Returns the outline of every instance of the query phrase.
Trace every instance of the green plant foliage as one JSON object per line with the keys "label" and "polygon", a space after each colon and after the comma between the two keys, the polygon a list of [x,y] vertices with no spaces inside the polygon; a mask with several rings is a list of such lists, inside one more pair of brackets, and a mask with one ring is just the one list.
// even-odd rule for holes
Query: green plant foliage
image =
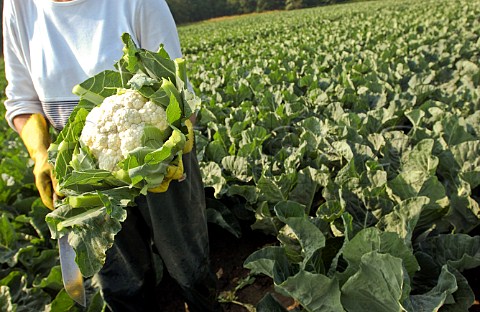
{"label": "green plant foliage", "polygon": [[[256,15],[180,27],[179,32],[191,82],[203,100],[195,130],[198,154],[205,185],[209,220],[240,237],[242,222],[278,237],[278,244],[258,250],[243,263],[252,273],[270,276],[277,292],[295,299],[299,304],[298,311],[467,311],[475,300],[465,272],[480,266],[480,206],[480,4],[480,0],[434,1],[401,0],[368,2]],[[68,307],[59,285],[55,243],[51,241],[44,220],[46,210],[37,199],[27,156],[20,142],[4,121],[0,121],[1,155],[0,205],[2,209],[0,237],[1,250],[0,302],[2,307],[16,307],[19,312],[27,304]],[[284,311],[274,298],[268,295],[257,305],[257,311]],[[101,301],[92,290],[91,303]]]}
{"label": "green plant foliage", "polygon": [[198,152],[210,200],[236,204],[229,206],[237,218],[252,222],[252,228],[273,234],[278,238],[278,246],[269,246],[252,254],[244,263],[254,273],[270,276],[278,292],[296,299],[305,311],[435,311],[440,309],[465,312],[474,301],[473,293],[461,272],[479,266],[480,250],[477,233],[480,222],[479,194],[480,176],[479,124],[480,92],[479,1],[402,1],[398,2],[382,1],[246,17],[181,28],[183,44],[189,60],[192,83],[204,100],[197,129]]}

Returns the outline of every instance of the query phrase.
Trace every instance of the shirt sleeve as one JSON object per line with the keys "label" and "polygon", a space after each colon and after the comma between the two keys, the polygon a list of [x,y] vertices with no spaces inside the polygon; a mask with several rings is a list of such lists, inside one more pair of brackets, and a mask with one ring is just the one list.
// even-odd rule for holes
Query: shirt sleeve
{"label": "shirt sleeve", "polygon": [[15,7],[13,0],[8,0],[4,2],[3,15],[3,41],[5,68],[5,74],[7,82],[6,93],[6,99],[4,103],[6,110],[6,119],[11,127],[16,130],[13,124],[13,118],[18,115],[25,114],[43,113],[42,107],[32,81],[28,67],[28,51],[26,47],[28,40],[26,40],[26,34],[22,34],[19,30],[22,24],[17,19]]}
{"label": "shirt sleeve", "polygon": [[165,0],[144,0],[140,2],[138,18],[137,37],[138,38],[140,47],[152,51],[157,51],[160,45],[163,44],[165,49],[171,58],[173,59],[182,57],[180,42],[176,25],[170,10]]}

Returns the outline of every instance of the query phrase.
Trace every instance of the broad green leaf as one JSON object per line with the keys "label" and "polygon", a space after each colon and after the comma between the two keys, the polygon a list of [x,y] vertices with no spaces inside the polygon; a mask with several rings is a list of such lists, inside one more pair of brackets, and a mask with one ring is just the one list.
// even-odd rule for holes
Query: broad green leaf
{"label": "broad green leaf", "polygon": [[274,279],[274,274],[273,269],[276,261],[283,264],[288,264],[287,257],[283,248],[276,246],[269,246],[252,253],[244,262],[244,267],[251,270],[251,274],[264,274]]}
{"label": "broad green leaf", "polygon": [[289,218],[306,218],[305,206],[297,202],[293,201],[281,201],[274,206],[274,210],[277,216],[282,222],[286,223]]}
{"label": "broad green leaf", "polygon": [[444,139],[448,146],[452,146],[466,142],[471,141],[475,139],[469,132],[468,134],[467,126],[464,118],[455,116],[449,116],[449,118],[443,119],[435,124],[433,129],[435,133],[442,135]]}
{"label": "broad green leaf", "polygon": [[275,203],[286,200],[288,199],[288,195],[291,190],[296,182],[297,174],[294,172],[287,172],[277,176],[270,176],[262,175],[257,182],[257,186],[260,200],[265,200],[271,203]]}
{"label": "broad green leaf", "polygon": [[465,142],[455,145],[450,148],[452,154],[460,169],[460,173],[461,177],[469,183],[473,189],[480,185],[480,141],[478,140],[476,141],[471,141]]}
{"label": "broad green leaf", "polygon": [[180,104],[175,96],[174,94],[170,95],[170,101],[168,106],[167,107],[166,111],[168,123],[176,127],[180,127],[180,123],[182,116],[182,110],[180,106]]}
{"label": "broad green leaf", "polygon": [[255,223],[250,226],[254,230],[260,230],[265,233],[273,235],[277,235],[279,231],[284,225],[279,219],[279,218],[275,216],[273,212],[271,211],[267,202],[262,202],[257,204],[257,208],[255,212],[255,219],[256,219]]}
{"label": "broad green leaf", "polygon": [[2,214],[0,218],[0,248],[3,249],[11,249],[15,247],[15,244],[17,240],[17,234],[15,230],[14,226],[10,221],[6,214]]}
{"label": "broad green leaf", "polygon": [[358,271],[345,282],[341,289],[342,293],[341,300],[344,307],[347,311],[376,311],[380,312],[393,311],[403,311],[401,301],[405,280],[402,259],[395,257],[390,254],[382,254],[377,251],[373,251],[362,255],[359,265]]}
{"label": "broad green leaf", "polygon": [[415,146],[413,150],[403,155],[401,172],[394,180],[389,181],[388,186],[398,198],[397,201],[405,200],[406,199],[417,196],[425,181],[434,175],[439,161],[437,157],[432,155],[433,144],[434,144],[433,140],[423,140]]}
{"label": "broad green leaf", "polygon": [[113,95],[117,93],[117,89],[123,86],[122,78],[122,74],[116,71],[106,70],[94,76],[79,84],[74,87],[72,92],[86,100],[87,100],[96,105],[101,104],[106,97]]}
{"label": "broad green leaf", "polygon": [[457,290],[457,285],[455,275],[451,273],[448,269],[446,264],[442,269],[441,273],[438,279],[437,285],[428,292],[424,294],[416,295],[412,295],[409,300],[411,303],[409,311],[419,311],[434,312],[439,310],[445,302],[448,296],[449,296]]}
{"label": "broad green leaf", "polygon": [[330,312],[337,312],[345,311],[341,302],[341,295],[338,282],[335,278],[331,279],[321,274],[314,274],[304,271],[300,271],[299,273],[289,278],[280,285],[276,285],[276,289],[280,290],[284,293],[287,294],[299,302],[307,311]]}
{"label": "broad green leaf", "polygon": [[59,267],[58,265],[52,267],[48,276],[42,279],[36,281],[34,284],[35,287],[51,289],[55,291],[59,291],[64,287],[63,284],[60,265]]}
{"label": "broad green leaf", "polygon": [[430,201],[427,197],[416,197],[414,198],[408,199],[395,206],[392,212],[381,219],[377,225],[377,227],[382,228],[384,231],[397,233],[400,237],[404,239],[406,246],[412,246],[412,236],[417,223],[424,208]]}
{"label": "broad green leaf", "polygon": [[243,197],[247,202],[252,203],[252,204],[257,202],[258,196],[256,188],[254,185],[242,185],[234,184],[228,187],[227,195],[232,197],[237,195]]}
{"label": "broad green leaf", "polygon": [[6,276],[0,280],[0,285],[3,286],[8,286],[9,288],[9,292],[12,297],[13,300],[16,301],[22,296],[22,292],[25,290],[27,281],[26,278],[26,274],[23,272],[17,271],[13,271]]}
{"label": "broad green leaf", "polygon": [[373,251],[380,253],[390,254],[392,256],[401,259],[404,266],[410,277],[414,275],[414,274],[419,268],[418,264],[411,250],[407,246],[402,238],[397,233],[389,232],[383,232],[375,228],[366,228],[353,237],[350,241],[345,244],[343,251],[343,256],[349,265],[348,270],[341,275],[345,276],[350,274],[358,269],[363,255]]}
{"label": "broad green leaf", "polygon": [[302,249],[303,266],[320,250],[325,246],[325,238],[321,231],[312,223],[306,218],[290,217],[283,221],[288,225],[291,233],[289,236],[293,234],[298,241]]}
{"label": "broad green leaf", "polygon": [[470,269],[480,266],[480,236],[470,236],[466,234],[443,234],[429,238],[428,238],[420,243],[420,250],[432,256],[435,262],[440,266],[447,264],[451,267],[456,269],[462,272],[463,270]]}
{"label": "broad green leaf", "polygon": [[[71,206],[67,205],[63,205],[47,215],[46,220],[50,228],[53,238],[57,238],[63,235],[68,235],[70,243],[76,252],[76,261],[79,265],[81,271],[84,276],[91,276],[100,270],[105,260],[105,251],[112,246],[114,236],[121,228],[121,223],[126,219],[126,212],[123,207],[127,206],[130,202],[134,193],[128,193],[127,189],[119,189],[105,194],[111,202],[108,209],[102,206],[90,209],[77,208],[72,210]],[[111,210],[110,214],[107,210]]]}
{"label": "broad green leaf", "polygon": [[244,157],[232,156],[226,156],[221,160],[222,167],[230,173],[232,177],[234,177],[240,181],[245,182],[249,182],[252,178],[251,170],[249,164],[248,159]]}
{"label": "broad green leaf", "polygon": [[128,81],[128,85],[135,90],[139,90],[143,88],[141,87],[147,86],[151,86],[158,82],[156,80],[149,77],[145,74],[141,73],[137,73]]}
{"label": "broad green leaf", "polygon": [[124,33],[121,37],[122,41],[124,44],[124,51],[123,60],[127,63],[126,68],[131,72],[135,72],[138,68],[138,59],[137,54],[139,50],[136,45],[129,33]]}
{"label": "broad green leaf", "polygon": [[68,295],[64,289],[62,289],[56,296],[52,302],[50,303],[50,307],[51,311],[65,312],[76,311],[80,311],[80,310],[76,305],[75,301]]}
{"label": "broad green leaf", "polygon": [[[452,294],[447,303],[447,299],[441,310],[443,312],[466,311],[474,305],[475,299],[475,295],[468,281],[464,275],[457,270],[449,266],[448,269],[451,273],[455,275],[457,290]],[[439,280],[443,277],[440,275]],[[453,303],[451,297],[453,297]]]}
{"label": "broad green leaf", "polygon": [[154,52],[146,50],[142,50],[137,53],[138,59],[140,60],[147,74],[158,81],[160,81],[164,78],[173,82],[177,81],[176,80],[176,70],[174,61],[166,58],[164,56]]}
{"label": "broad green leaf", "polygon": [[315,169],[311,167],[307,167],[303,169],[298,171],[296,184],[289,194],[288,199],[299,203],[305,205],[307,213],[311,210],[314,198],[320,188],[326,186],[330,177],[330,174],[321,170]]}
{"label": "broad green leaf", "polygon": [[321,218],[323,220],[328,222],[332,222],[337,219],[341,217],[345,211],[345,205],[344,201],[338,200],[329,200],[320,205],[320,206],[316,212],[317,217]]}
{"label": "broad green leaf", "polygon": [[215,191],[214,196],[219,197],[226,192],[227,188],[227,183],[225,179],[222,174],[222,171],[219,165],[211,161],[210,163],[202,165],[200,168],[202,173],[204,186],[207,187],[213,187]]}
{"label": "broad green leaf", "polygon": [[479,202],[470,196],[463,195],[462,187],[461,184],[457,192],[464,196],[459,196],[455,193],[451,195],[450,199],[451,207],[453,207],[446,216],[448,216],[448,220],[451,224],[455,226],[456,232],[463,233],[468,233],[478,226],[480,211],[480,206]]}

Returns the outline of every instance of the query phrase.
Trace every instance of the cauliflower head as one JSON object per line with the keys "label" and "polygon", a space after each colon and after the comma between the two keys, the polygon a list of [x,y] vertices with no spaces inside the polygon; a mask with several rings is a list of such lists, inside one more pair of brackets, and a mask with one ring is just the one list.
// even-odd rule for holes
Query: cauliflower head
{"label": "cauliflower head", "polygon": [[98,160],[98,167],[105,170],[114,171],[121,160],[125,159],[132,150],[142,146],[142,138],[145,126],[153,126],[164,132],[169,127],[166,112],[162,107],[146,99],[135,90],[126,89],[119,93],[105,98],[102,104],[92,109],[86,118],[86,122],[80,137],[80,141],[89,148],[94,157]]}

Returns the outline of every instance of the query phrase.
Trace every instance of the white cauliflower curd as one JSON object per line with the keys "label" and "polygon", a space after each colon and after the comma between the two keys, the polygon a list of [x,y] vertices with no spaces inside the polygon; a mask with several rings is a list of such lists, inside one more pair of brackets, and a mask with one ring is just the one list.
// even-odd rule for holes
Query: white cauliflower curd
{"label": "white cauliflower curd", "polygon": [[165,110],[160,106],[152,102],[147,100],[135,90],[126,89],[118,94],[105,98],[101,105],[92,109],[86,119],[86,123],[81,133],[80,140],[84,145],[88,147],[93,155],[98,161],[98,167],[105,170],[114,171],[118,162],[126,158],[130,151],[142,146],[142,137],[144,133],[144,127],[148,125],[153,126],[164,132],[169,127]]}

